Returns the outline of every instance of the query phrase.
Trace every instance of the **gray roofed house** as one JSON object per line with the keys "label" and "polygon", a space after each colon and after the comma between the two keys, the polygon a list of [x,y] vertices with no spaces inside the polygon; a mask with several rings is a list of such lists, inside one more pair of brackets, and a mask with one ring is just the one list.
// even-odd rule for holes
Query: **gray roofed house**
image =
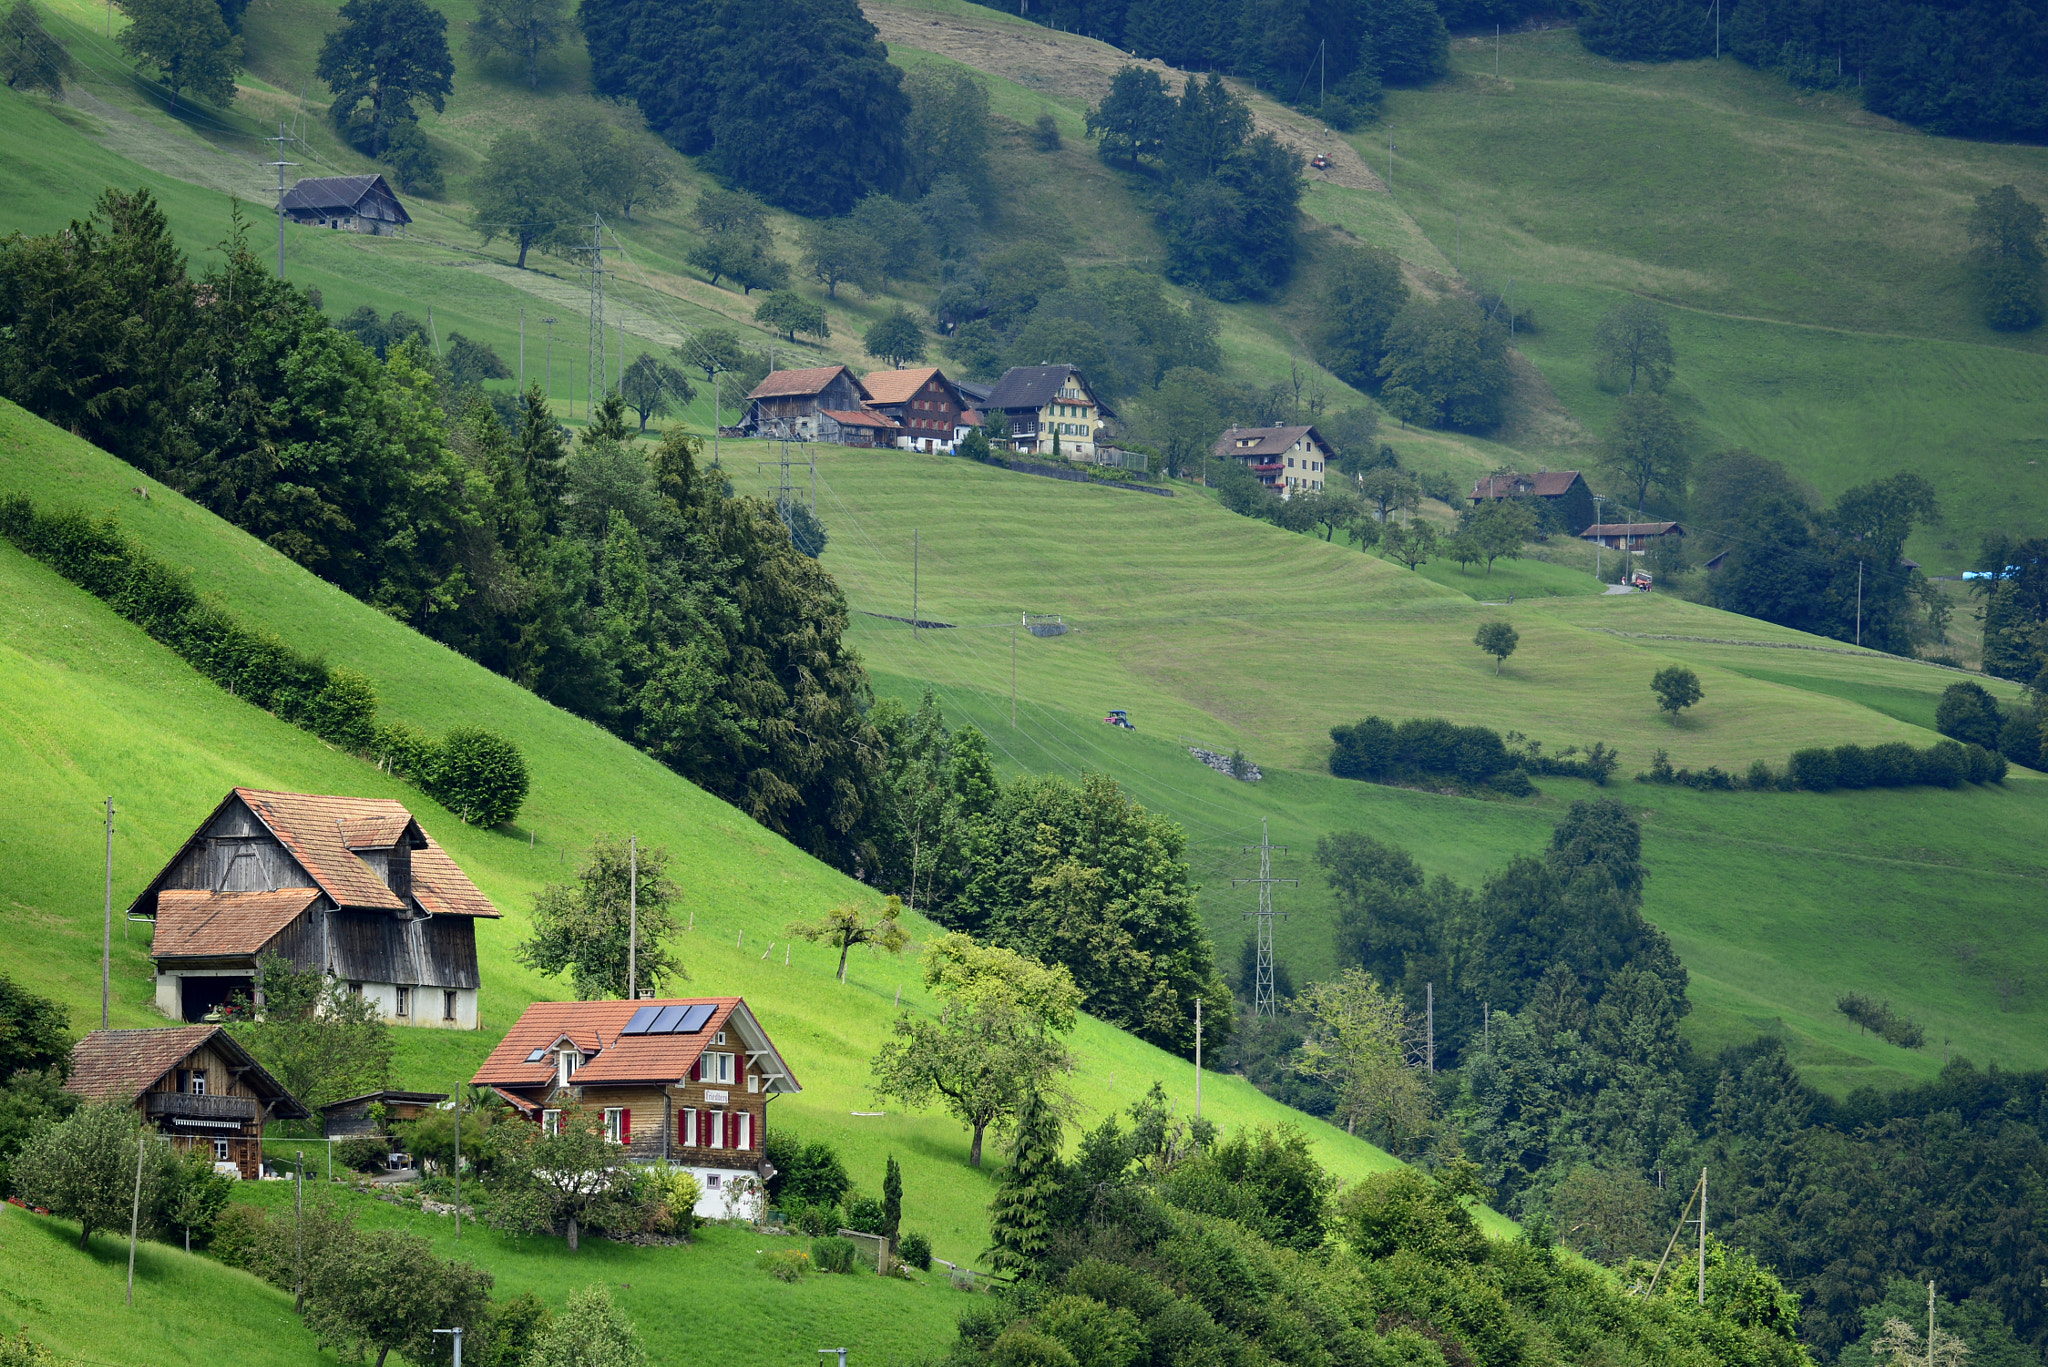
{"label": "gray roofed house", "polygon": [[297,223],[378,235],[390,235],[413,220],[380,174],[303,178],[285,192],[279,211]]}
{"label": "gray roofed house", "polygon": [[1008,425],[1010,447],[1023,454],[1052,454],[1057,436],[1061,455],[1069,459],[1095,461],[1098,436],[1108,421],[1118,418],[1114,411],[1095,396],[1078,368],[1068,364],[1011,367],[998,381],[978,410],[984,415],[1001,410]]}

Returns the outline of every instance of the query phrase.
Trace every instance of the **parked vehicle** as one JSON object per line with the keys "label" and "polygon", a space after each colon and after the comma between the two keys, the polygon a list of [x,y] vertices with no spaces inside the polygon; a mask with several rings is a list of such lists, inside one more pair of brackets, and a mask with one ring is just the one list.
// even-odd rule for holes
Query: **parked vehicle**
{"label": "parked vehicle", "polygon": [[1111,709],[1103,719],[1104,723],[1124,729],[1135,730],[1135,726],[1130,720],[1126,711],[1122,709]]}

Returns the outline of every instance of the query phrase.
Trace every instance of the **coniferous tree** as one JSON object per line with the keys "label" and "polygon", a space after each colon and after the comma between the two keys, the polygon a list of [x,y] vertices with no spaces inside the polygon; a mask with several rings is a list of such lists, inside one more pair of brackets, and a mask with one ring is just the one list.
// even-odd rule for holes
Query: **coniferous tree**
{"label": "coniferous tree", "polygon": [[1058,1113],[1039,1091],[1027,1092],[1019,1111],[1009,1167],[990,1207],[990,1246],[986,1254],[991,1267],[1023,1280],[1035,1274],[1050,1248],[1066,1168],[1060,1157],[1063,1126]]}
{"label": "coniferous tree", "polygon": [[882,1190],[882,1228],[878,1231],[894,1245],[901,1225],[902,1187],[901,1169],[892,1153],[887,1160]]}

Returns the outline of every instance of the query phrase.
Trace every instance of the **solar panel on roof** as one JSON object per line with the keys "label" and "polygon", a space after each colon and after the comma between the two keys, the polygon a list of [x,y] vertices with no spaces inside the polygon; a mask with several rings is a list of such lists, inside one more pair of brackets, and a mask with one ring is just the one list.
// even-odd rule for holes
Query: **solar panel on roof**
{"label": "solar panel on roof", "polygon": [[661,1013],[663,1008],[656,1006],[644,1006],[638,1008],[622,1031],[621,1035],[642,1035],[651,1033],[655,1020]]}
{"label": "solar panel on roof", "polygon": [[688,1009],[685,1005],[670,1005],[659,1009],[659,1015],[649,1026],[646,1033],[653,1034],[671,1034]]}
{"label": "solar panel on roof", "polygon": [[698,1003],[689,1006],[679,1023],[673,1027],[673,1033],[698,1033],[715,1012],[716,1008],[714,1004]]}

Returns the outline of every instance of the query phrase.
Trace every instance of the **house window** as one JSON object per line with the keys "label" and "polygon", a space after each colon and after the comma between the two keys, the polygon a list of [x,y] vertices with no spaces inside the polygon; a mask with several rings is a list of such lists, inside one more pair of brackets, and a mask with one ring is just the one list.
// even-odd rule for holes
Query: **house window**
{"label": "house window", "polygon": [[218,1139],[213,1140],[215,1162],[221,1162],[230,1161],[230,1147],[228,1139]]}
{"label": "house window", "polygon": [[715,1036],[714,1043],[724,1046],[727,1042],[727,1032],[723,1031],[718,1031]]}
{"label": "house window", "polygon": [[701,1080],[707,1084],[730,1084],[734,1079],[734,1055],[730,1053],[716,1052],[708,1052],[701,1057]]}
{"label": "house window", "polygon": [[678,1116],[678,1142],[687,1147],[695,1147],[698,1143],[698,1110],[693,1107],[684,1107]]}
{"label": "house window", "polygon": [[190,1077],[189,1093],[196,1095],[205,1095],[207,1090],[207,1074],[205,1070],[193,1070]]}
{"label": "house window", "polygon": [[720,1109],[708,1112],[708,1136],[706,1147],[717,1149],[725,1147],[724,1126],[726,1113]]}
{"label": "house window", "polygon": [[354,997],[361,998],[363,991],[363,984],[360,982],[351,982],[348,987],[350,995]]}
{"label": "house window", "polygon": [[721,1179],[719,1174],[707,1174],[706,1183],[708,1191],[716,1191],[720,1189],[720,1183]]}
{"label": "house window", "polygon": [[443,1020],[452,1022],[457,1019],[457,992],[453,990],[446,990],[443,994]]}
{"label": "house window", "polygon": [[625,1108],[609,1107],[603,1110],[604,1135],[607,1141],[619,1144],[630,1143],[629,1113]]}
{"label": "house window", "polygon": [[735,1147],[741,1150],[751,1150],[753,1146],[753,1113],[743,1111],[736,1114],[737,1130]]}
{"label": "house window", "polygon": [[573,1049],[564,1049],[558,1056],[558,1085],[568,1085],[572,1076],[584,1060],[580,1052]]}
{"label": "house window", "polygon": [[751,1093],[759,1093],[761,1078],[757,1072],[750,1070],[746,1074],[747,1090]]}
{"label": "house window", "polygon": [[408,1016],[410,1003],[410,988],[400,985],[395,988],[395,1015],[402,1018]]}
{"label": "house window", "polygon": [[547,1137],[554,1137],[560,1134],[560,1120],[561,1112],[557,1109],[544,1109],[542,1115],[542,1134]]}

